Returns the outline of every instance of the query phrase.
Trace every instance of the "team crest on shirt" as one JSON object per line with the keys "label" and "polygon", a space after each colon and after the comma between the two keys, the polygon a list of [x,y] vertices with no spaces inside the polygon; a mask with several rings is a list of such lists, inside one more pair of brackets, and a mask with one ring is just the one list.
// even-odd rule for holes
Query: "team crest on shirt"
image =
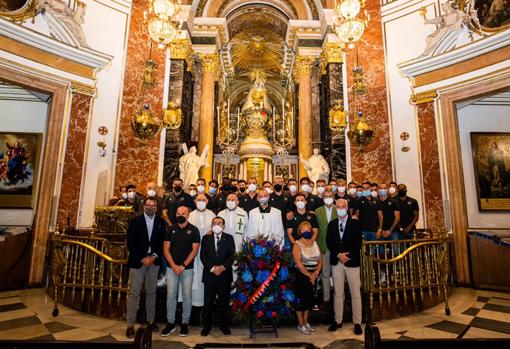
{"label": "team crest on shirt", "polygon": [[187,231],[187,235],[191,235],[192,233],[192,232],[189,228]]}
{"label": "team crest on shirt", "polygon": [[409,204],[407,205],[411,205],[412,204],[411,201],[406,202]]}

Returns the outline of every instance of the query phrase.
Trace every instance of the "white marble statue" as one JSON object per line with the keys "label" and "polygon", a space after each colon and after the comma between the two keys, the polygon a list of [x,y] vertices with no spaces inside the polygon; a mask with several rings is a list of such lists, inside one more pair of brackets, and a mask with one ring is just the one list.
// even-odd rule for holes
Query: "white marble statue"
{"label": "white marble statue", "polygon": [[190,184],[196,184],[199,177],[199,171],[202,166],[208,167],[209,166],[207,162],[209,151],[209,145],[206,145],[203,150],[201,156],[197,155],[197,150],[195,146],[191,147],[189,151],[185,150],[187,149],[185,144],[183,144],[184,155],[180,157],[179,162],[179,168],[180,176],[183,181],[183,188],[188,189]]}
{"label": "white marble statue", "polygon": [[308,159],[304,159],[300,154],[300,159],[311,181],[315,182],[319,179],[324,179],[328,184],[329,180],[330,168],[326,160],[320,153],[318,148],[313,149],[313,155]]}
{"label": "white marble statue", "polygon": [[454,1],[448,0],[441,4],[442,14],[432,19],[426,19],[426,9],[422,8],[421,12],[424,19],[425,24],[432,24],[437,26],[437,29],[426,38],[426,47],[421,57],[432,56],[446,52],[450,50],[468,43],[474,39],[472,33],[469,29],[468,25],[473,16],[476,16],[476,12],[470,11],[469,15],[461,9],[457,8]]}

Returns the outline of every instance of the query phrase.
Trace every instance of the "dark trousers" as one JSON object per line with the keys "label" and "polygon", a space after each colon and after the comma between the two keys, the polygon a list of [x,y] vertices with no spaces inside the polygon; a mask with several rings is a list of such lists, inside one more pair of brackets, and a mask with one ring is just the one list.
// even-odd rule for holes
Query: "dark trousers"
{"label": "dark trousers", "polygon": [[223,278],[218,280],[204,282],[204,307],[202,313],[202,321],[205,328],[212,328],[212,315],[214,311],[215,302],[220,310],[221,327],[227,327],[229,324],[229,305],[231,280]]}

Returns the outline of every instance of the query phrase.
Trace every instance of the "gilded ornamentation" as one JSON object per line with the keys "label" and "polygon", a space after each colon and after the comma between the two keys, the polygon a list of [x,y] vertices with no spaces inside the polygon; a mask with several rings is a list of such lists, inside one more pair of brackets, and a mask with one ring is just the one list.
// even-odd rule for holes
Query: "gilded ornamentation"
{"label": "gilded ornamentation", "polygon": [[189,58],[193,53],[191,42],[187,39],[179,39],[171,42],[169,46],[170,50],[170,55],[171,59],[175,59],[188,60]]}
{"label": "gilded ornamentation", "polygon": [[150,110],[150,105],[147,103],[145,103],[142,108],[133,115],[131,125],[134,132],[136,136],[140,139],[142,144],[146,144],[147,140],[157,135],[161,128],[161,124],[156,119]]}
{"label": "gilded ornamentation", "polygon": [[5,17],[15,22],[22,22],[27,19],[32,18],[36,15],[36,6],[37,0],[27,0],[18,8],[5,8],[3,7],[0,11],[0,16]]}
{"label": "gilded ornamentation", "polygon": [[219,71],[219,57],[217,53],[214,53],[210,54],[199,54],[199,59],[202,66],[203,72],[209,72],[217,74]]}
{"label": "gilded ornamentation", "polygon": [[76,82],[72,82],[70,86],[70,88],[72,92],[89,96],[95,96],[98,89],[94,86],[90,86],[80,83]]}
{"label": "gilded ornamentation", "polygon": [[167,107],[163,112],[163,126],[166,128],[174,130],[178,129],[181,125],[182,121],[182,111],[179,107],[178,108],[174,102],[169,102]]}
{"label": "gilded ornamentation", "polygon": [[321,73],[323,76],[326,72],[326,68],[329,63],[343,63],[343,56],[345,48],[345,44],[333,42],[326,42],[323,48],[320,59]]}
{"label": "gilded ornamentation", "polygon": [[436,90],[430,90],[432,91],[427,91],[414,94],[411,95],[410,99],[410,103],[413,104],[421,104],[434,101],[435,99],[438,95]]}
{"label": "gilded ornamentation", "polygon": [[316,61],[316,57],[306,56],[296,56],[295,62],[294,65],[294,71],[295,79],[302,75],[311,75],[313,66]]}
{"label": "gilded ornamentation", "polygon": [[157,66],[156,62],[155,62],[150,59],[146,61],[146,63],[143,74],[143,87],[148,88],[154,87],[156,83],[155,76],[155,70]]}
{"label": "gilded ornamentation", "polygon": [[347,126],[347,118],[348,112],[344,109],[342,101],[338,100],[334,106],[330,110],[328,114],[329,116],[329,127],[333,132],[344,131]]}

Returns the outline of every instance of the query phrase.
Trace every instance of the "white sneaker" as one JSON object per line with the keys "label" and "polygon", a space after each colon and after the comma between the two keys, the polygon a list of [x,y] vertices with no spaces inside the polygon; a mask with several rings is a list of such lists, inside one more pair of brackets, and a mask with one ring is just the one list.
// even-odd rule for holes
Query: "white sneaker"
{"label": "white sneaker", "polygon": [[317,330],[308,323],[304,326],[309,332],[315,332],[313,331]]}
{"label": "white sneaker", "polygon": [[297,329],[298,331],[302,333],[307,335],[311,335],[311,332],[305,327],[307,326],[299,326],[298,324]]}
{"label": "white sneaker", "polygon": [[157,287],[163,287],[167,285],[167,282],[166,275],[164,276],[160,279],[157,282]]}

